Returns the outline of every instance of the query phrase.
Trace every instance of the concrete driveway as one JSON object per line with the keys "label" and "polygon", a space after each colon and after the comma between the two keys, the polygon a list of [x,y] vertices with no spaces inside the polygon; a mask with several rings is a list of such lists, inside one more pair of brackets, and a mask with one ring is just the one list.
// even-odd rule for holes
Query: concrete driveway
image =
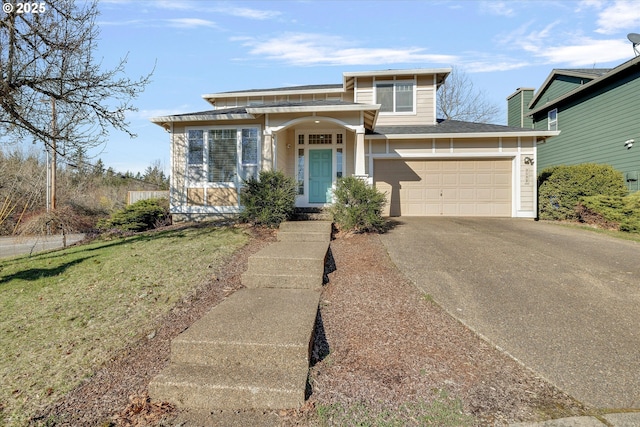
{"label": "concrete driveway", "polygon": [[402,218],[397,227],[381,237],[393,261],[424,293],[429,294],[445,309],[478,333],[583,403],[600,408],[640,408],[640,244],[560,225],[519,219]]}

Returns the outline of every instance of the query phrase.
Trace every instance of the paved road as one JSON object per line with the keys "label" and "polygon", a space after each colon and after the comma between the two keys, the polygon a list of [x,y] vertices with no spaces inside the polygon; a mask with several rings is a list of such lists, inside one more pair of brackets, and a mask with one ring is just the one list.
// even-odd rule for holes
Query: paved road
{"label": "paved road", "polygon": [[[0,237],[0,258],[10,257],[29,253],[33,250],[34,253],[46,250],[54,249],[63,247],[61,234],[51,236],[24,237],[22,236],[16,237]],[[84,234],[68,234],[66,237],[68,245],[78,242],[84,238]]]}
{"label": "paved road", "polygon": [[597,408],[640,408],[640,244],[554,224],[516,219],[410,218],[400,218],[400,225],[381,237],[393,261],[422,291],[431,295],[439,304],[474,330],[582,402]]}

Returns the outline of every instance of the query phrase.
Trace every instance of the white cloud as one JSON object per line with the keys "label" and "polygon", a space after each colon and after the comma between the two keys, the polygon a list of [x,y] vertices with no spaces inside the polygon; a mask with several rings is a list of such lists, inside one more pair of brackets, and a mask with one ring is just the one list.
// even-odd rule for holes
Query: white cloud
{"label": "white cloud", "polygon": [[258,20],[264,20],[273,18],[277,17],[281,15],[281,13],[277,11],[262,10],[246,8],[225,8],[221,9],[217,9],[218,12],[225,13],[234,16]]}
{"label": "white cloud", "polygon": [[609,5],[602,10],[599,14],[597,23],[598,27],[595,31],[601,34],[615,34],[624,31],[640,32],[640,4],[636,1],[624,1],[618,0],[613,5]]}
{"label": "white cloud", "polygon": [[398,48],[363,48],[354,46],[352,42],[337,36],[328,36],[319,34],[301,33],[289,33],[269,39],[245,38],[233,40],[243,41],[243,45],[250,48],[250,54],[271,60],[280,61],[293,65],[301,66],[322,65],[358,65],[404,63],[432,63],[449,64],[456,61],[457,57],[452,55],[434,54],[427,54],[424,48],[416,47]]}
{"label": "white cloud", "polygon": [[175,18],[166,20],[171,26],[181,28],[198,28],[203,27],[216,28],[218,27],[216,23],[212,21],[207,20],[198,18]]}
{"label": "white cloud", "polygon": [[512,4],[514,2],[496,1],[484,1],[480,3],[480,9],[486,13],[494,15],[509,17],[515,16],[515,10],[507,5]]}
{"label": "white cloud", "polygon": [[626,59],[630,59],[633,55],[631,45],[625,40],[616,39],[604,40],[597,40],[589,38],[583,38],[577,43],[561,46],[550,46],[537,52],[536,56],[543,58],[550,63],[563,63],[572,66],[591,66]]}
{"label": "white cloud", "polygon": [[563,31],[563,25],[559,22],[553,22],[539,30],[531,30],[531,23],[526,24],[512,33],[502,37],[503,44],[512,49],[519,49],[530,55],[532,62],[540,62],[546,64],[561,64],[574,67],[581,66],[589,66],[623,60],[631,58],[633,54],[630,43],[623,37],[619,37],[607,39],[602,39],[586,36],[580,31]]}

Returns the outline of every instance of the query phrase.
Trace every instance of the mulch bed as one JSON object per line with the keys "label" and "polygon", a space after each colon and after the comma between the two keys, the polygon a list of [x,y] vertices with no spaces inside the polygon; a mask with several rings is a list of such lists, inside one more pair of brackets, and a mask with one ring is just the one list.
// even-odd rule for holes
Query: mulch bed
{"label": "mulch bed", "polygon": [[[584,414],[585,407],[484,341],[419,292],[394,266],[377,235],[346,235],[331,242],[331,252],[335,267],[331,269],[321,299],[310,379],[312,390],[307,404],[299,410],[275,412],[281,425],[304,425],[316,422],[315,409],[318,405],[366,403],[373,410],[392,410],[410,402],[430,402],[444,391],[449,395],[460,400],[466,413],[475,415],[479,425],[499,425],[515,421],[536,420]],[[147,384],[168,362],[170,340],[231,293],[241,287],[240,274],[245,270],[248,256],[274,240],[273,233],[264,232],[236,254],[216,280],[201,288],[195,297],[175,308],[158,326],[155,335],[147,337],[120,354],[55,406],[46,410],[34,421],[55,420],[57,426],[136,426],[169,425],[178,412],[169,405],[150,403],[146,393]]]}

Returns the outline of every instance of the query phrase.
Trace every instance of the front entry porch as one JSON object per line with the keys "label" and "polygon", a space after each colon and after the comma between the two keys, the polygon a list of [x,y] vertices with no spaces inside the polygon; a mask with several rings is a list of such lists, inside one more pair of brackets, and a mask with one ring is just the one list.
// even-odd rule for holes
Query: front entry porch
{"label": "front entry porch", "polygon": [[296,178],[298,194],[296,201],[296,207],[303,208],[321,208],[329,206],[333,201],[333,191],[337,179],[355,173],[354,155],[356,136],[354,132],[349,132],[346,128],[329,127],[314,129],[291,129],[279,132],[275,137],[275,167],[288,175]]}

